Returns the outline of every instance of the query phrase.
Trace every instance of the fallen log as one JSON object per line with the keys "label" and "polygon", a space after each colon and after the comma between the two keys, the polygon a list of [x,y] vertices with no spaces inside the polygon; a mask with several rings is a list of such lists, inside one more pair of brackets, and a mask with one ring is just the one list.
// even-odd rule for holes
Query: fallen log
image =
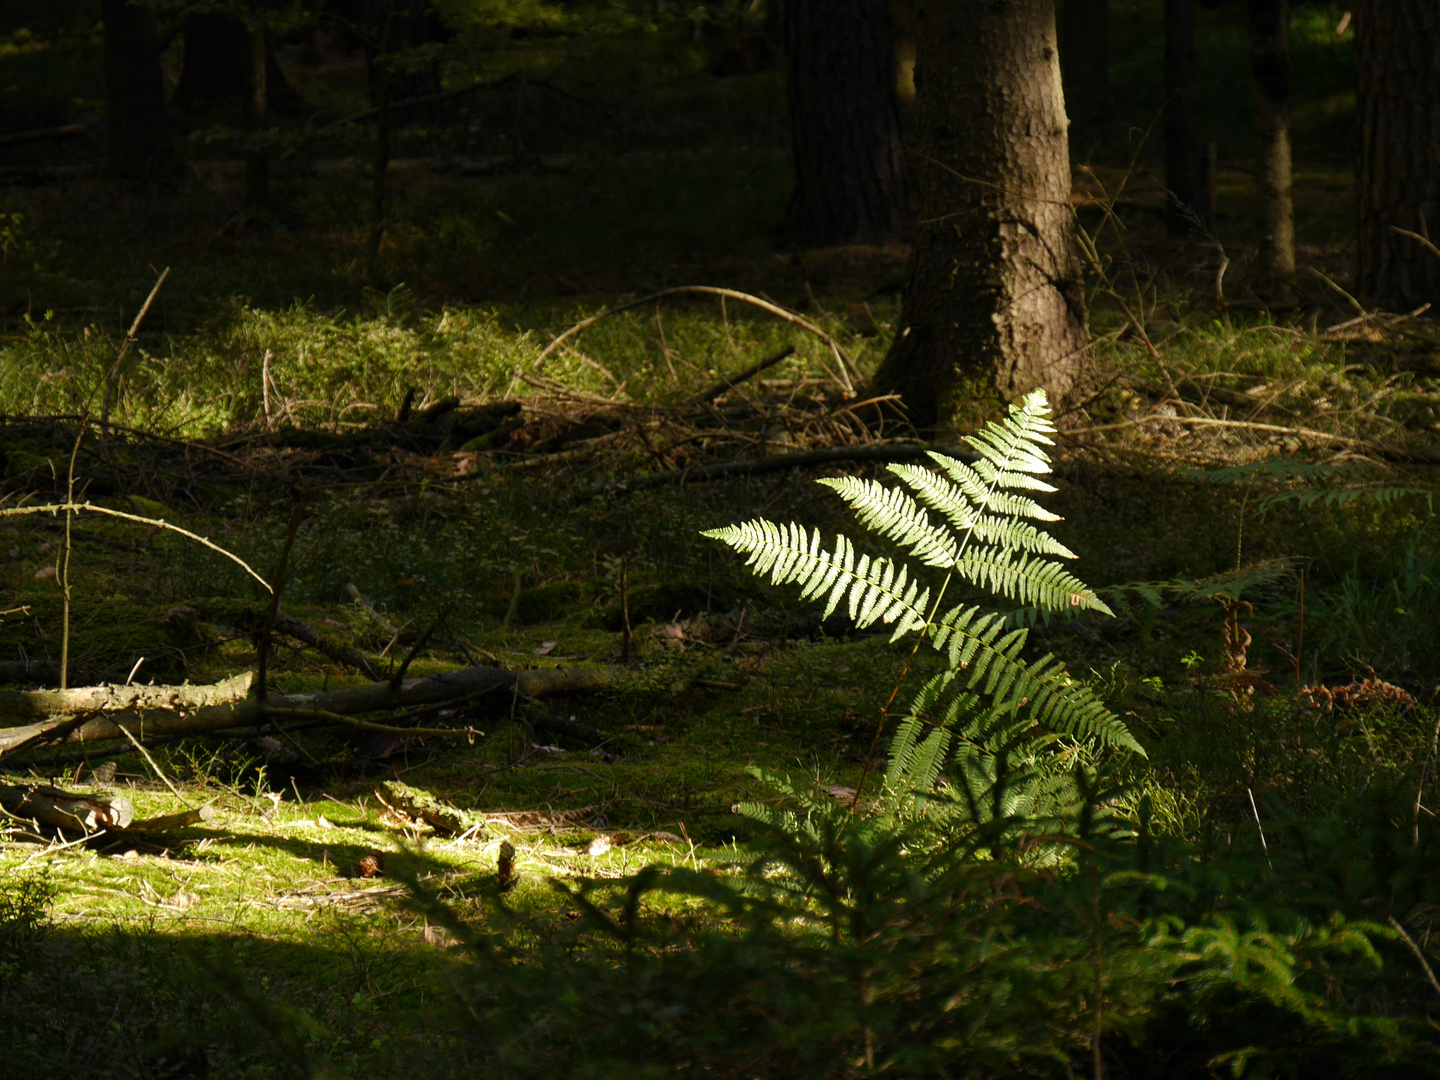
{"label": "fallen log", "polygon": [[121,796],[104,797],[73,794],[47,785],[26,785],[22,786],[0,786],[0,808],[13,817],[27,821],[34,820],[59,828],[88,833],[106,829],[124,829],[130,826],[134,817],[133,803]]}
{"label": "fallen log", "polygon": [[198,709],[240,701],[250,692],[252,673],[246,672],[216,684],[164,686],[106,684],[62,690],[0,691],[0,716],[45,717],[66,713],[150,711],[155,710],[178,711]]}
{"label": "fallen log", "polygon": [[405,680],[398,688],[386,682],[326,691],[272,696],[263,701],[253,697],[194,707],[136,709],[85,717],[57,716],[26,726],[0,730],[0,758],[36,743],[93,742],[124,738],[122,727],[136,737],[203,734],[227,728],[255,726],[264,722],[268,709],[284,715],[333,713],[348,716],[456,701],[489,693],[534,698],[595,693],[609,684],[609,674],[591,669],[558,669],[511,671],[496,668],[475,667]]}

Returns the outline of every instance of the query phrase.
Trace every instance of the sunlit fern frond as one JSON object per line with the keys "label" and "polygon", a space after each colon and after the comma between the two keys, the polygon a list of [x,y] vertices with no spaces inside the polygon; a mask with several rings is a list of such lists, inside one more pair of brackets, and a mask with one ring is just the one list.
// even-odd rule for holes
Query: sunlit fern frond
{"label": "sunlit fern frond", "polygon": [[[893,737],[883,795],[871,819],[891,814],[981,823],[1060,804],[1068,797],[1060,739],[1069,747],[1119,747],[1145,754],[1122,721],[1052,655],[1027,663],[1021,654],[1029,632],[1002,614],[961,603],[938,615],[945,589],[953,577],[1040,612],[1089,610],[1111,615],[1109,607],[1056,559],[1074,558],[1070,550],[1031,522],[1059,521],[1027,493],[1056,490],[1041,478],[1051,471],[1045,449],[1054,433],[1043,393],[1036,391],[1011,416],[968,439],[977,456],[972,463],[933,453],[934,470],[912,465],[889,466],[905,488],[888,488],[872,480],[840,478],[821,481],[845,498],[865,526],[946,577],[935,601],[909,568],[892,560],[859,554],[843,534],[827,550],[818,531],[758,519],[705,533],[747,556],[747,565],[777,584],[798,583],[803,599],[824,599],[826,618],[842,605],[860,628],[880,620],[896,626],[891,640],[916,629],[946,658],[946,668],[923,684]],[[831,810],[787,786],[786,792],[811,815]],[[806,828],[799,819],[786,819],[785,828]]]}
{"label": "sunlit fern frond", "polygon": [[1016,550],[1002,540],[1000,544],[970,548],[954,565],[956,572],[972,583],[1021,604],[1032,605],[1056,612],[1079,608],[1093,610],[1113,616],[1111,609],[1090,589],[1071,574],[1062,564]]}
{"label": "sunlit fern frond", "polygon": [[931,452],[929,456],[943,472],[937,473],[914,464],[893,464],[887,467],[913,488],[923,503],[943,514],[959,532],[966,532],[974,526],[977,514],[987,512],[1003,518],[1028,518],[1048,522],[1063,520],[1029,497],[1001,491],[989,491],[983,480],[964,463],[940,453]]}
{"label": "sunlit fern frond", "polygon": [[911,577],[907,568],[885,559],[856,554],[852,543],[840,534],[832,552],[825,549],[818,529],[808,535],[804,528],[793,523],[783,526],[761,519],[703,533],[748,556],[747,563],[758,575],[768,574],[775,584],[799,583],[803,600],[826,596],[825,619],[848,599],[847,614],[861,629],[876,622],[895,625],[892,640],[925,624],[930,593]]}
{"label": "sunlit fern frond", "polygon": [[861,522],[872,531],[906,548],[925,564],[943,569],[953,566],[959,551],[959,545],[951,531],[932,522],[923,508],[903,489],[888,488],[873,480],[842,477],[820,479],[820,483],[833,489],[845,498]]}

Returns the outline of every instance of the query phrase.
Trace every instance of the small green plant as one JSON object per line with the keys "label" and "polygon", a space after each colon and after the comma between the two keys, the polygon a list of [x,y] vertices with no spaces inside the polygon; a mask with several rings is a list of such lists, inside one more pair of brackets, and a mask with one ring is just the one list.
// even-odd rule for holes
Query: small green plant
{"label": "small green plant", "polygon": [[[1057,490],[1041,478],[1052,471],[1044,449],[1054,431],[1044,392],[1036,389],[1004,420],[969,438],[977,457],[970,464],[939,453],[930,454],[937,469],[897,464],[887,467],[909,490],[849,477],[820,480],[846,498],[863,525],[945,576],[933,590],[921,582],[926,571],[886,558],[861,555],[843,534],[828,551],[819,532],[759,519],[705,533],[748,556],[748,565],[777,584],[798,583],[804,598],[826,598],[825,618],[844,604],[856,625],[894,624],[893,641],[912,631],[946,657],[945,668],[922,685],[894,733],[878,811],[882,817],[931,816],[953,840],[955,826],[986,827],[994,839],[994,826],[1012,818],[1052,813],[1070,800],[1069,772],[1080,758],[1099,748],[1117,747],[1145,754],[1123,723],[1051,654],[1029,663],[1021,655],[1029,631],[1011,627],[1005,615],[964,601],[945,608],[946,594],[956,579],[1012,602],[1053,614],[1084,610],[1113,614],[1103,601],[1056,560],[1075,555],[1033,522],[1059,521],[1029,495]],[[789,829],[798,825],[782,813],[752,805],[747,813]],[[766,779],[814,812],[820,805],[775,776]],[[939,782],[947,765],[954,766],[949,783]]]}
{"label": "small green plant", "polygon": [[31,872],[9,875],[0,893],[0,985],[26,964],[31,949],[49,928],[51,907],[56,889],[47,874]]}

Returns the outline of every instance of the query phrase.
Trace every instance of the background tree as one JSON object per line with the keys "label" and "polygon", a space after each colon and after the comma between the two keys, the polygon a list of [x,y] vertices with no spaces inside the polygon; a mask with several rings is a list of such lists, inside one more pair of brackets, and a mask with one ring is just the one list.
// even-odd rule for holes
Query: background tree
{"label": "background tree", "polygon": [[1089,356],[1083,298],[1074,252],[1067,122],[1061,89],[1053,0],[953,0],[925,5],[917,14],[917,221],[914,250],[897,338],[873,380],[872,390],[900,392],[913,422],[922,429],[948,428],[972,401],[988,412],[999,397],[1011,401],[1040,386],[1058,403],[1072,399]]}
{"label": "background tree", "polygon": [[160,181],[172,175],[178,160],[165,109],[158,28],[154,9],[124,0],[102,0],[103,36],[103,65],[106,108],[106,148],[108,173],[125,180]]}
{"label": "background tree", "polygon": [[1256,149],[1255,181],[1259,215],[1256,280],[1256,290],[1275,304],[1287,306],[1295,301],[1293,286],[1295,267],[1291,140],[1289,118],[1290,74],[1289,51],[1289,0],[1247,0],[1250,41],[1250,62],[1255,103]]}
{"label": "background tree", "polygon": [[780,11],[787,70],[796,181],[785,224],[788,239],[804,247],[881,241],[905,234],[909,224],[910,195],[896,94],[896,62],[892,40],[888,0],[783,0]]}
{"label": "background tree", "polygon": [[1440,213],[1440,6],[1432,0],[1360,0],[1356,14],[1360,145],[1359,166],[1359,283],[1362,294],[1376,304],[1404,311],[1426,302],[1440,302],[1440,257],[1416,239],[1396,232],[1397,227],[1431,239]]}
{"label": "background tree", "polygon": [[1195,0],[1164,0],[1164,52],[1165,100],[1164,123],[1166,188],[1169,194],[1166,209],[1167,231],[1173,236],[1189,235],[1208,223],[1198,124],[1197,55],[1195,28]]}
{"label": "background tree", "polygon": [[1108,118],[1110,101],[1109,64],[1109,0],[1065,0],[1061,11],[1060,34],[1062,72],[1067,111],[1073,121],[1089,126],[1098,125]]}
{"label": "background tree", "polygon": [[269,111],[288,112],[299,109],[303,103],[278,63],[270,33],[262,24],[252,27],[236,14],[225,12],[201,12],[186,16],[182,24],[182,67],[171,102],[187,112],[217,106],[243,113],[255,96],[256,49],[262,50],[263,81],[259,89]]}

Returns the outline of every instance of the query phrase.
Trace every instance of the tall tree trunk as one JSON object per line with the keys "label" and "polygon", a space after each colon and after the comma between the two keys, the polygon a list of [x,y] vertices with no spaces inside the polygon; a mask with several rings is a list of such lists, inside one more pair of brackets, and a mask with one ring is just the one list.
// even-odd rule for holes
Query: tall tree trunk
{"label": "tall tree trunk", "polygon": [[1061,62],[1067,112],[1077,124],[1096,126],[1108,119],[1110,103],[1109,72],[1109,0],[1064,0],[1061,16]]}
{"label": "tall tree trunk", "polygon": [[1173,236],[1188,235],[1210,225],[1204,218],[1206,201],[1201,173],[1202,158],[1197,121],[1197,55],[1195,33],[1194,0],[1164,0],[1165,56],[1165,107],[1164,122],[1167,199],[1167,231]]}
{"label": "tall tree trunk", "polygon": [[[181,72],[171,102],[188,112],[209,106],[221,106],[244,111],[253,95],[255,83],[255,31],[234,15],[222,13],[203,13],[186,16],[182,26],[183,50]],[[299,109],[304,103],[279,66],[269,34],[262,29],[264,56],[264,81],[261,89],[267,104],[267,111],[290,112]]]}
{"label": "tall tree trunk", "polygon": [[[416,63],[416,51],[445,40],[446,30],[430,0],[362,0],[361,6],[365,26],[369,34],[366,55],[371,105],[379,109],[382,98],[391,103],[433,95],[441,91],[441,71],[436,61]],[[406,114],[412,119],[430,119],[439,114],[435,105],[410,106]],[[380,46],[380,39],[388,34],[387,44]]]}
{"label": "tall tree trunk", "polygon": [[165,109],[158,30],[154,9],[120,0],[102,0],[104,81],[107,113],[107,166],[111,175],[125,180],[155,182],[173,177],[178,160]]}
{"label": "tall tree trunk", "polygon": [[1290,66],[1289,61],[1289,0],[1248,0],[1251,72],[1254,94],[1257,144],[1255,182],[1259,208],[1256,291],[1279,307],[1293,305],[1295,264],[1291,142],[1289,119]]}
{"label": "tall tree trunk", "polygon": [[1433,0],[1359,0],[1356,16],[1360,135],[1359,176],[1359,283],[1361,293],[1373,303],[1396,310],[1408,310],[1427,302],[1440,304],[1440,258],[1418,241],[1394,231],[1397,227],[1418,234],[1440,245],[1440,77],[1440,5]]}
{"label": "tall tree trunk", "polygon": [[918,11],[916,178],[919,210],[914,249],[898,335],[871,384],[874,391],[900,393],[913,423],[923,430],[950,431],[1039,386],[1061,407],[1076,394],[1088,359],[1083,297],[1074,251],[1067,122],[1061,89],[1053,0],[929,0]]}
{"label": "tall tree trunk", "polygon": [[909,227],[910,198],[896,95],[897,75],[888,0],[784,0],[781,11],[789,84],[789,100],[795,167],[795,185],[787,216],[786,234],[794,242],[805,247],[881,241],[903,235]]}

